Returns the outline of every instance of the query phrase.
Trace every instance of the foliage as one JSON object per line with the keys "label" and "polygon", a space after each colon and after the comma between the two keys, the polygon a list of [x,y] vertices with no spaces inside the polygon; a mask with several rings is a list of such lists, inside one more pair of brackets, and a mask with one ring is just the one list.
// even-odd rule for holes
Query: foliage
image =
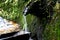
{"label": "foliage", "polygon": [[0,16],[3,16],[1,17],[8,19],[9,20],[18,21],[16,22],[21,23],[21,27],[23,25],[22,20],[23,16],[22,18],[22,13],[24,6],[24,4],[29,0],[0,0]]}
{"label": "foliage", "polygon": [[[23,13],[22,13],[24,8],[28,2],[30,0],[0,0],[0,16],[2,16],[2,17],[7,19],[10,20],[17,21],[15,22],[19,23],[22,27],[24,23],[23,22],[23,15],[22,17]],[[44,38],[43,36],[44,40],[60,40],[60,26],[59,28],[60,24],[60,13],[59,15],[60,11],[59,7],[60,3],[59,5],[58,2],[54,8],[54,12],[53,19],[52,19],[50,24],[47,24],[43,34]],[[36,30],[35,30],[38,26],[39,24],[40,26],[39,21],[37,18],[37,17],[34,16],[29,14],[28,16],[27,14],[27,20],[29,29],[32,33],[35,33]],[[47,1],[49,2],[51,0]],[[35,24],[36,22],[36,26]],[[56,3],[56,0],[55,1]],[[57,8],[57,6],[58,6],[58,7]],[[33,31],[32,32],[32,30],[33,30]],[[33,34],[33,35],[34,35],[35,34]]]}

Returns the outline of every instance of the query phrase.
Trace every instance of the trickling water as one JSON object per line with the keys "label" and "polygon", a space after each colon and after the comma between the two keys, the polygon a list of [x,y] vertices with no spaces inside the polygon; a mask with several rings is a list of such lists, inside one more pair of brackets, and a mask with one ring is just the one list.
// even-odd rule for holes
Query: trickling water
{"label": "trickling water", "polygon": [[23,31],[24,29],[27,33],[28,32],[27,21],[26,20],[26,16],[25,16],[27,12],[29,7],[26,7],[23,12],[24,13],[23,17],[23,21],[24,25],[23,26]]}
{"label": "trickling water", "polygon": [[22,21],[23,23],[23,30],[22,30],[15,35],[14,36],[20,35],[23,34],[29,33],[28,30],[26,18],[25,14],[26,14],[28,8],[26,8],[23,13],[24,13]]}
{"label": "trickling water", "polygon": [[26,22],[26,17],[27,16],[23,15],[23,22],[24,20],[23,30],[26,32],[28,32],[27,21]]}

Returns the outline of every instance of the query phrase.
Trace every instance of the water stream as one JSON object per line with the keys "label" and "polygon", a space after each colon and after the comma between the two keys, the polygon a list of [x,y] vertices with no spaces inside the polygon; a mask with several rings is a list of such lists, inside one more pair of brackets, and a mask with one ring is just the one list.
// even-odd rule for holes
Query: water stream
{"label": "water stream", "polygon": [[23,30],[26,32],[28,32],[27,21],[26,22],[26,17],[27,16],[23,15],[23,22],[24,20]]}
{"label": "water stream", "polygon": [[27,22],[26,18],[26,14],[28,10],[29,7],[27,7],[24,9],[23,16],[23,24],[24,22],[23,29],[24,31],[28,32]]}

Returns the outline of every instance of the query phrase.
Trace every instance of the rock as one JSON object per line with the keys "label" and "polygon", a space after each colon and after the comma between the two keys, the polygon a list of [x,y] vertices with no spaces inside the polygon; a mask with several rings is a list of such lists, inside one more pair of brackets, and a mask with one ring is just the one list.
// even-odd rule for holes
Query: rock
{"label": "rock", "polygon": [[2,18],[1,16],[0,19],[0,35],[3,34],[10,33],[11,32],[20,31],[19,25],[20,27],[20,25],[12,21],[7,20]]}

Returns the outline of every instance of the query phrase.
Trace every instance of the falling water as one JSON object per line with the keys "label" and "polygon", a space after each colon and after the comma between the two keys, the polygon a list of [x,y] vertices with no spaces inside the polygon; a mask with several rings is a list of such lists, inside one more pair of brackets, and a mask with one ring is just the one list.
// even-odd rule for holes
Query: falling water
{"label": "falling water", "polygon": [[[30,32],[28,32],[28,30],[26,18],[25,13],[26,15],[27,10],[24,10],[24,12],[22,20],[23,26],[23,30],[21,30],[17,33],[15,33],[17,34],[13,36],[16,37],[14,36],[25,34],[30,34]],[[27,9],[27,8],[26,7],[26,9]]]}
{"label": "falling water", "polygon": [[26,7],[24,10],[23,21],[24,21],[23,24],[24,22],[23,29],[24,30],[27,32],[28,30],[27,24],[26,17],[25,15],[28,10],[29,7]]}
{"label": "falling water", "polygon": [[23,22],[24,20],[23,30],[27,32],[28,30],[27,24],[26,17],[27,16],[23,15]]}

